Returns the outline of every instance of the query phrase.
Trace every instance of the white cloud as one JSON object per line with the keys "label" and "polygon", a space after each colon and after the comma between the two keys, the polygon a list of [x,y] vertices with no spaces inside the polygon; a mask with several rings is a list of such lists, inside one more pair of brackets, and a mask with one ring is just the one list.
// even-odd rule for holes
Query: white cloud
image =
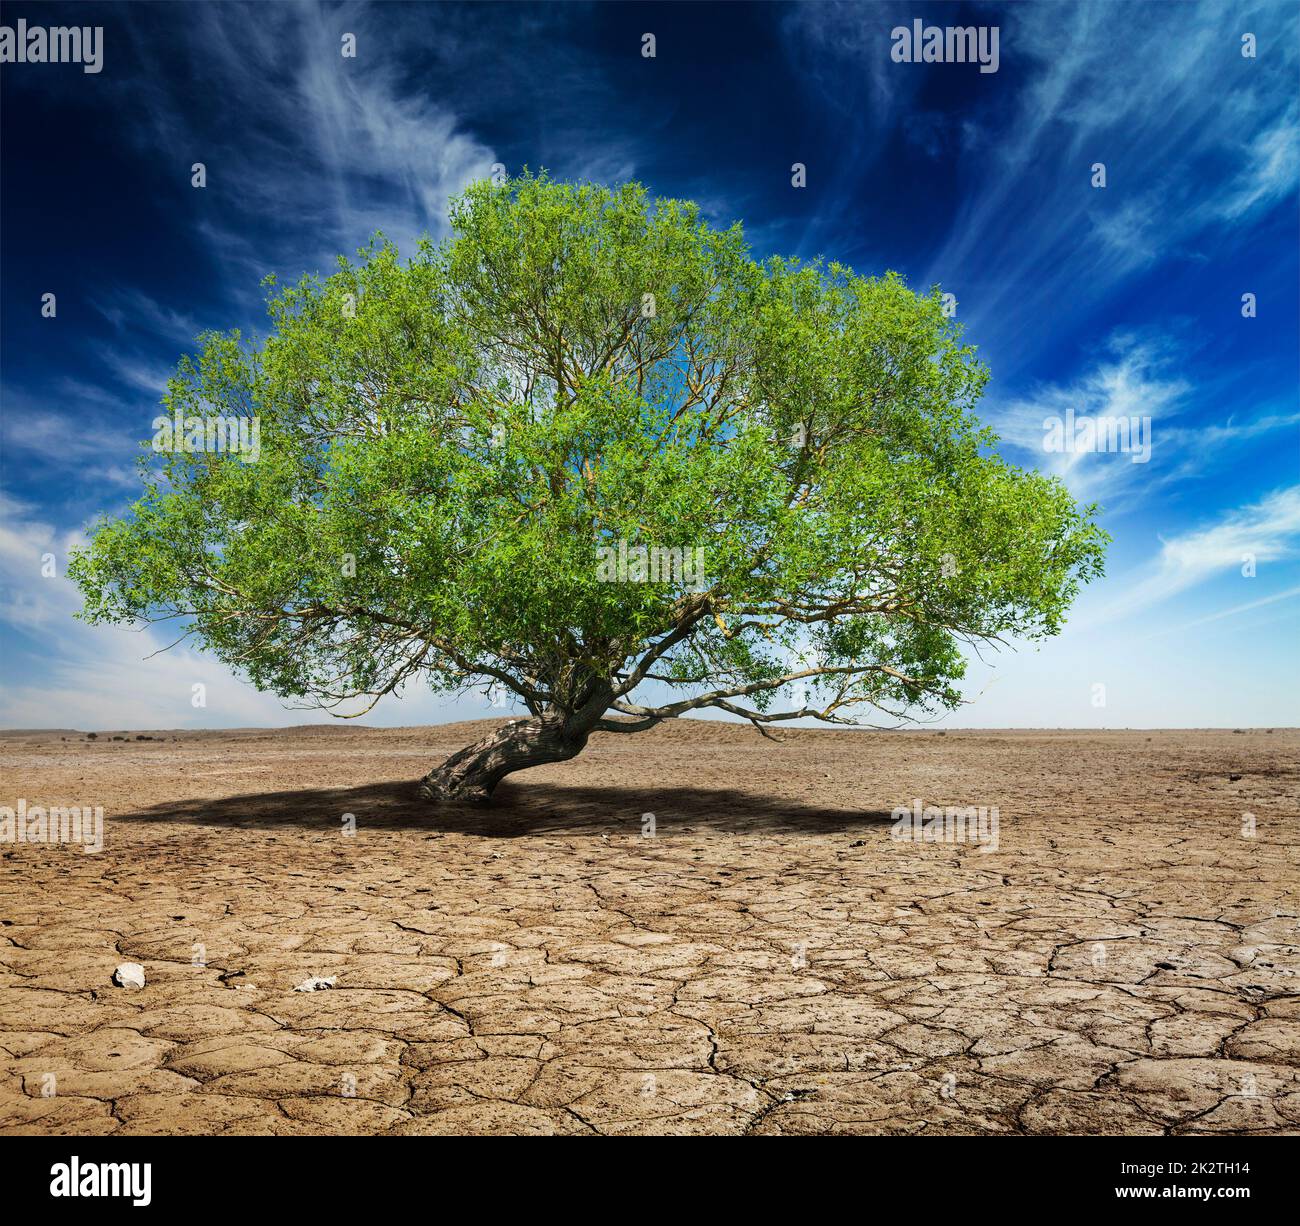
{"label": "white cloud", "polygon": [[5,391],[5,411],[0,421],[0,437],[12,474],[35,469],[40,479],[53,472],[63,481],[90,473],[96,486],[132,489],[139,487],[133,461],[142,440],[148,437],[147,425],[156,411],[156,397],[129,404],[105,391],[62,378],[45,397],[11,389]]}
{"label": "white cloud", "polygon": [[1150,418],[1153,455],[1166,422],[1182,411],[1190,384],[1171,372],[1177,352],[1169,340],[1118,335],[1112,339],[1103,358],[1071,384],[1040,386],[1025,397],[1000,405],[996,403],[981,407],[981,415],[997,431],[1006,444],[1029,453],[1036,466],[1064,480],[1076,497],[1109,501],[1131,490],[1149,488],[1152,462],[1134,463],[1132,454],[1086,451],[1046,452],[1044,419],[1063,418],[1072,409],[1077,417]]}
{"label": "white cloud", "polygon": [[168,380],[174,372],[174,366],[170,363],[143,357],[136,353],[125,351],[121,346],[113,344],[97,344],[92,347],[118,382],[132,391],[143,394],[150,404],[156,405],[166,390]]}
{"label": "white cloud", "polygon": [[[1174,33],[1167,5],[1016,5],[1002,10],[1002,72],[1023,81],[1010,122],[999,116],[1000,138],[979,158],[964,158],[961,201],[946,240],[921,282],[972,286],[962,298],[962,319],[988,345],[1010,318],[1035,318],[1067,302],[1076,325],[1121,281],[1171,253],[1205,254],[1241,243],[1248,230],[1225,224],[1271,208],[1297,189],[1300,112],[1293,101],[1297,62],[1294,13],[1279,5],[1225,6],[1208,1],[1179,6]],[[1266,47],[1257,61],[1240,57],[1240,33],[1258,30]],[[1097,161],[1107,166],[1107,187],[1091,187],[1091,167]],[[1226,185],[1207,196],[1206,183]]]}
{"label": "white cloud", "polygon": [[[407,249],[426,231],[436,237],[445,232],[447,200],[474,178],[486,176],[496,158],[491,149],[465,130],[453,112],[402,80],[393,42],[401,37],[389,18],[357,5],[338,8],[303,4],[263,6],[256,22],[233,22],[221,7],[197,6],[189,16],[198,27],[184,50],[201,58],[194,66],[221,96],[226,107],[248,115],[237,143],[224,141],[221,133],[190,128],[180,99],[166,95],[160,79],[142,105],[152,123],[141,136],[189,163],[201,160],[209,167],[207,192],[218,208],[200,211],[195,226],[210,237],[217,257],[254,290],[261,277],[277,268],[332,271],[334,256],[356,250],[379,228]],[[358,58],[340,56],[341,32],[357,33]],[[255,246],[241,239],[255,222],[260,237]]]}
{"label": "white cloud", "polygon": [[[334,717],[323,711],[292,709],[272,694],[259,693],[216,659],[184,645],[172,646],[181,630],[169,624],[136,628],[86,625],[72,616],[82,606],[79,591],[65,576],[69,553],[86,542],[81,532],[60,530],[45,520],[35,506],[0,492],[0,622],[8,643],[3,653],[5,701],[3,727],[108,729],[258,726],[332,722]],[[417,685],[402,699],[388,698],[361,722],[376,724],[415,724],[502,714],[473,699],[454,704],[439,700]],[[42,576],[42,555],[54,554],[56,575]],[[204,685],[206,706],[192,706],[194,684]],[[35,680],[18,680],[19,668]]]}
{"label": "white cloud", "polygon": [[1282,591],[1273,593],[1255,600],[1238,604],[1205,616],[1174,626],[1166,627],[1154,632],[1153,637],[1171,633],[1181,633],[1194,628],[1232,617],[1280,602],[1300,597],[1300,586],[1293,586]]}
{"label": "white cloud", "polygon": [[[1234,370],[1215,383],[1194,385],[1179,372],[1187,367],[1187,353],[1173,339],[1155,334],[1115,333],[1098,359],[1071,382],[1041,385],[1015,400],[982,404],[979,415],[997,431],[1006,446],[1027,454],[1015,457],[1062,479],[1078,499],[1101,502],[1105,510],[1114,514],[1149,500],[1154,491],[1201,475],[1235,461],[1234,448],[1300,423],[1300,414],[1267,402],[1251,412],[1229,414],[1223,421],[1200,424],[1188,420],[1193,392],[1202,403],[1237,394],[1238,385],[1250,386],[1249,371]],[[1150,460],[1135,464],[1131,453],[1099,451],[1045,451],[1045,419],[1064,419],[1071,409],[1076,417],[1150,419]]]}
{"label": "white cloud", "polygon": [[1248,147],[1248,161],[1235,182],[1231,193],[1218,208],[1220,215],[1229,220],[1236,220],[1256,208],[1272,204],[1283,198],[1295,188],[1300,171],[1300,110],[1293,106],[1286,118],[1255,137]]}
{"label": "white cloud", "polygon": [[190,314],[176,309],[134,288],[118,287],[98,298],[92,300],[92,306],[120,332],[138,331],[148,336],[188,344],[204,329]]}
{"label": "white cloud", "polygon": [[1248,557],[1258,565],[1300,557],[1300,485],[1279,489],[1255,503],[1228,511],[1217,522],[1162,540],[1160,552],[1147,567],[1149,573],[1133,582],[1125,591],[1086,619],[1089,626],[1132,615],[1141,610],[1163,602],[1220,575],[1239,573]]}

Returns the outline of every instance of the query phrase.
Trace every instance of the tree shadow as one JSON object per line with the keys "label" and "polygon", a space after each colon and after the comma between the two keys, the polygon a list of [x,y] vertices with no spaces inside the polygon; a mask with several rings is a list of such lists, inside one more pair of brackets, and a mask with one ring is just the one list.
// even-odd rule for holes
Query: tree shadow
{"label": "tree shadow", "polygon": [[246,794],[215,799],[176,800],[109,818],[119,822],[177,822],[196,826],[271,830],[290,827],[338,832],[345,814],[354,815],[358,829],[416,830],[507,838],[534,835],[641,833],[644,815],[653,813],[657,829],[683,833],[695,831],[829,833],[869,827],[892,819],[889,812],[836,808],[812,802],[739,789],[680,786],[572,786],[509,780],[498,788],[492,803],[486,806],[434,804],[418,798],[415,782],[402,780],[344,788],[318,788]]}

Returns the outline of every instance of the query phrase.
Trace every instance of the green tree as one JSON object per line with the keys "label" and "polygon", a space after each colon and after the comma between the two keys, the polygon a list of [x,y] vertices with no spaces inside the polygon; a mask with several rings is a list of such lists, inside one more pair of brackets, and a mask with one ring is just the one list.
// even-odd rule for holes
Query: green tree
{"label": "green tree", "polygon": [[[438,693],[494,686],[529,712],[429,771],[421,791],[430,798],[485,799],[507,773],[579,754],[593,730],[632,732],[708,707],[743,716],[759,727],[799,717],[854,724],[877,710],[905,718],[956,706],[965,644],[1056,634],[1080,584],[1101,573],[1105,535],[1058,481],[1005,464],[971,411],[988,377],[934,292],[919,297],[895,274],[865,279],[843,265],[751,258],[740,227],[711,228],[690,203],[527,175],[506,184],[475,183],[451,206],[451,238],[404,261],[380,238],[332,275],[269,290],[270,335],[258,345],[236,333],[204,335],[198,357],[183,359],[162,403],[174,419],[256,418],[260,456],[200,449],[144,453],[144,494],[124,517],[102,521],[72,567],[90,622],[182,620],[189,635],[264,690],[338,710],[425,678]],[[625,577],[610,562],[631,558]]]}

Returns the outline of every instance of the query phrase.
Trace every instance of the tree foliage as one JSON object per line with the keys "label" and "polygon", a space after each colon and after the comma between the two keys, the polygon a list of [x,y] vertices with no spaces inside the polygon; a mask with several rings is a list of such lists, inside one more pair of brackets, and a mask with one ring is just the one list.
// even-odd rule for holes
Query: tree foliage
{"label": "tree foliage", "polygon": [[[1080,584],[1101,573],[1104,535],[1058,481],[1004,463],[973,411],[988,375],[934,293],[917,295],[898,276],[864,277],[839,264],[753,258],[739,226],[712,228],[691,203],[651,198],[635,183],[615,190],[527,175],[502,185],[475,183],[453,204],[449,240],[422,244],[407,262],[381,237],[331,275],[269,290],[270,334],[258,344],[234,332],[202,336],[199,354],[181,361],[163,403],[169,415],[257,417],[261,450],[257,463],[214,452],[145,453],[143,494],[126,515],[101,522],[72,567],[90,621],[182,619],[190,635],[265,691],[348,710],[423,676],[439,692],[493,684],[513,693],[533,715],[630,730],[706,706],[744,714],[761,724],[805,714],[835,722],[939,710],[958,703],[964,644],[1056,634]],[[598,574],[597,548],[625,544],[703,550],[703,581],[604,582]]]}

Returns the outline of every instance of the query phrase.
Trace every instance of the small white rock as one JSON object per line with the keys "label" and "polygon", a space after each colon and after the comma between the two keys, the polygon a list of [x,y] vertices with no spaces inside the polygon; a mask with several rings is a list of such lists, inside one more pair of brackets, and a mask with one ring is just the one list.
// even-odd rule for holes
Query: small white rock
{"label": "small white rock", "polygon": [[113,975],[113,981],[118,987],[141,989],[145,986],[145,975],[143,966],[136,963],[124,963],[117,967]]}
{"label": "small white rock", "polygon": [[309,992],[333,988],[337,980],[337,976],[326,977],[312,976],[294,988],[294,991]]}

